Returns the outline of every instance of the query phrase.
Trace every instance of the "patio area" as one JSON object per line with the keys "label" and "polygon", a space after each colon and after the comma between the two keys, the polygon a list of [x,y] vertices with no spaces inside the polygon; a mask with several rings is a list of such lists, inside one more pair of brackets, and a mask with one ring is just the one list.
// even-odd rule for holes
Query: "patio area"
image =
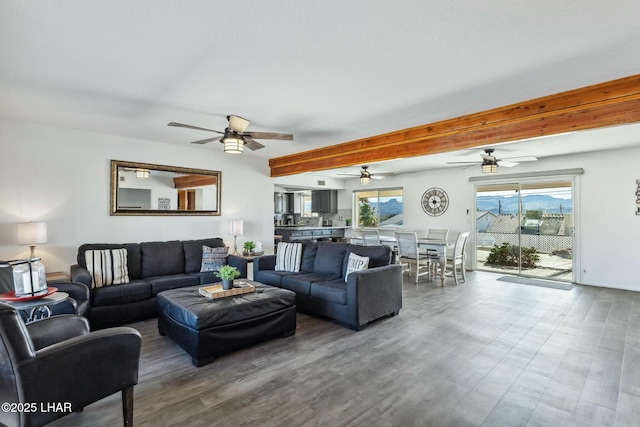
{"label": "patio area", "polygon": [[[532,269],[522,269],[521,275],[562,281],[573,281],[572,264],[572,259],[546,253],[538,253],[540,259],[537,263],[537,267]],[[519,274],[518,269],[513,267],[501,267],[490,265],[485,265],[485,262],[490,252],[490,248],[482,247],[477,247],[477,270],[515,275]]]}

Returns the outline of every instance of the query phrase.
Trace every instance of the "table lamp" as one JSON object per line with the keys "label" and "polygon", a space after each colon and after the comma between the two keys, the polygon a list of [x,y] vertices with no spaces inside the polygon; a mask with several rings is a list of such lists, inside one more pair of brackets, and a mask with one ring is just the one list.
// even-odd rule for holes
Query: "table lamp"
{"label": "table lamp", "polygon": [[230,221],[230,234],[234,236],[234,251],[231,255],[239,255],[237,251],[237,236],[243,234],[243,220],[239,219],[234,219]]}
{"label": "table lamp", "polygon": [[36,244],[47,243],[47,229],[46,222],[28,222],[26,223],[18,223],[18,245],[29,245],[31,250],[30,258],[35,258],[35,250]]}

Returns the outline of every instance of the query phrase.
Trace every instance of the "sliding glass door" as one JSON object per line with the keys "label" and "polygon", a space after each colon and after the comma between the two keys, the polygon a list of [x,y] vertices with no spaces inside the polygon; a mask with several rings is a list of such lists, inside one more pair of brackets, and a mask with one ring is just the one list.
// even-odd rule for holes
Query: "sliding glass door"
{"label": "sliding glass door", "polygon": [[476,251],[477,269],[508,274],[565,281],[574,281],[573,271],[574,221],[573,184],[571,180],[553,180],[542,182],[521,182],[480,185],[476,185]]}

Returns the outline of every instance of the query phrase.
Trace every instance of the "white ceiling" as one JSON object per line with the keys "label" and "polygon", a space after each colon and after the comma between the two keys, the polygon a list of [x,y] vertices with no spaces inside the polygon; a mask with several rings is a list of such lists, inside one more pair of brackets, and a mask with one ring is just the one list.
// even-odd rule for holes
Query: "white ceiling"
{"label": "white ceiling", "polygon": [[[289,0],[184,1],[166,0],[1,0],[0,11],[0,117],[30,121],[173,144],[197,150],[188,142],[214,136],[207,132],[165,126],[171,120],[224,131],[227,113],[237,114],[253,121],[248,130],[294,133],[294,141],[261,141],[266,148],[242,154],[266,159],[419,125],[632,75],[640,71],[640,2],[636,0],[545,0],[541,1],[413,0],[326,0],[313,2]],[[499,148],[498,157],[533,155],[540,157],[638,144],[638,125],[618,128],[561,136],[560,142],[514,143]],[[478,149],[417,159],[381,163],[378,171],[396,172],[446,166],[446,162],[479,160]],[[221,155],[222,145],[215,143],[205,146],[214,156]],[[357,167],[330,172],[358,171]],[[601,142],[606,131],[606,148]]]}

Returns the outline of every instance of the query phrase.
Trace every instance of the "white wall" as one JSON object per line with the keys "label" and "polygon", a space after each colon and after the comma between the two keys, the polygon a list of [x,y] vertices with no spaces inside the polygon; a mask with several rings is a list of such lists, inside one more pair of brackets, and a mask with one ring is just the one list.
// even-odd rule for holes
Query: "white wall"
{"label": "white wall", "polygon": [[[635,215],[636,186],[635,180],[640,178],[640,170],[637,163],[640,158],[640,136],[637,148],[587,153],[521,164],[516,168],[500,168],[498,175],[575,168],[584,168],[584,173],[579,179],[578,193],[580,220],[577,238],[578,270],[576,276],[581,284],[636,290],[640,290],[640,263],[637,258],[640,253],[640,216]],[[481,175],[479,168],[466,168],[444,169],[396,175],[375,183],[370,188],[403,187],[404,213],[404,226],[411,229],[425,231],[430,228],[447,228],[453,230],[470,230],[475,209],[473,205],[473,186],[468,177]],[[450,206],[444,214],[438,217],[430,217],[424,213],[420,204],[422,194],[430,187],[439,187],[445,190],[450,198]],[[345,186],[345,191],[341,198],[341,203],[350,203],[352,191],[363,189],[356,180],[348,180]]]}
{"label": "white wall", "polygon": [[216,187],[211,185],[198,188],[194,189],[196,194],[196,206],[195,206],[197,210],[215,210],[217,203],[216,197],[217,197]]}
{"label": "white wall", "polygon": [[[165,144],[22,122],[0,120],[0,259],[14,259],[28,257],[29,247],[17,245],[16,223],[35,220],[48,222],[48,242],[37,246],[36,255],[41,257],[48,271],[69,271],[69,266],[75,263],[77,247],[83,243],[112,242],[138,242],[154,240],[187,239],[221,237],[232,246],[233,237],[228,234],[228,221],[233,218],[244,219],[244,235],[237,238],[239,247],[246,240],[261,241],[267,251],[273,246],[273,183],[269,175],[267,161],[254,159],[248,154],[234,156],[222,154],[221,147]],[[109,195],[110,163],[111,159],[176,166],[218,170],[222,172],[221,216],[109,216]]]}
{"label": "white wall", "polygon": [[[344,180],[318,176],[311,173],[304,174],[294,175],[274,178],[275,184],[274,189],[275,191],[284,192],[288,191],[287,188],[321,189],[335,189],[340,190],[344,188]],[[322,186],[319,182],[323,182]]]}

